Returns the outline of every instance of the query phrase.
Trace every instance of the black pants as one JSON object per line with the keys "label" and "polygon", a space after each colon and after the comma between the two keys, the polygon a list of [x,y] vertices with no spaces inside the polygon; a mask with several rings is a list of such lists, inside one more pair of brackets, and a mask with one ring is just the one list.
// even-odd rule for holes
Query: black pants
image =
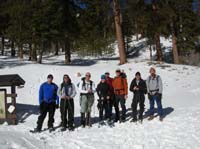
{"label": "black pants", "polygon": [[135,118],[136,120],[137,116],[137,108],[139,102],[140,111],[139,109],[139,118],[142,119],[144,110],[144,108],[145,104],[144,106],[145,96],[140,94],[134,94],[133,100],[132,101],[132,106],[131,104],[132,108],[133,115],[132,113],[133,118]]}
{"label": "black pants", "polygon": [[120,103],[122,110],[122,118],[121,116],[122,120],[125,120],[126,116],[126,106],[125,105],[126,101],[124,97],[126,95],[115,95],[114,107],[115,107],[116,114],[116,118],[114,119],[119,120],[120,116],[119,111],[119,103]]}
{"label": "black pants", "polygon": [[46,117],[47,113],[49,114],[48,127],[49,128],[53,127],[54,120],[54,116],[56,107],[56,103],[55,102],[49,103],[43,102],[42,104],[41,102],[40,109],[40,114],[38,118],[37,125],[37,127],[40,131],[42,128],[42,127],[44,120]]}
{"label": "black pants", "polygon": [[105,110],[105,119],[111,119],[112,113],[111,108],[112,110],[112,105],[111,101],[107,100],[99,100],[98,103],[99,115],[99,119],[102,120],[103,120],[103,114]]}
{"label": "black pants", "polygon": [[68,124],[68,127],[73,127],[74,121],[74,100],[72,99],[67,100],[63,99],[61,99],[60,107],[61,117],[62,122],[61,125],[63,127],[67,127]]}

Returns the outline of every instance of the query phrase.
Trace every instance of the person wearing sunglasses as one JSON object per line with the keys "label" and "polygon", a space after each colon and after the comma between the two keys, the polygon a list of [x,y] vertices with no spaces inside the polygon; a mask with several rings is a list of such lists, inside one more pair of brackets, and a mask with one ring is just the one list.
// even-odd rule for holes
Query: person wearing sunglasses
{"label": "person wearing sunglasses", "polygon": [[87,127],[91,127],[91,109],[94,103],[95,84],[91,79],[91,73],[87,72],[85,76],[86,77],[82,79],[79,85],[80,97],[80,101],[81,111],[80,109],[81,115],[81,123],[82,127],[89,126]]}

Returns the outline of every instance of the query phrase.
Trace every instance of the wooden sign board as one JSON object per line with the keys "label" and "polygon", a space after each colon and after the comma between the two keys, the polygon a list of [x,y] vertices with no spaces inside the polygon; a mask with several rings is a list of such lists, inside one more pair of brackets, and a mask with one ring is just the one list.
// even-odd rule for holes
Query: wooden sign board
{"label": "wooden sign board", "polygon": [[6,119],[6,90],[4,89],[0,89],[0,119]]}

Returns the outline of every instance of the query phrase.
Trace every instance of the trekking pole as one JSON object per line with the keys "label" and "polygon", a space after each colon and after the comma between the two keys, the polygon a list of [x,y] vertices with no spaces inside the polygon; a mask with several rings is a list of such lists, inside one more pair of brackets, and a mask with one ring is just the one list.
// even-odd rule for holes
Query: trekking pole
{"label": "trekking pole", "polygon": [[[94,96],[94,100],[93,109],[93,115],[95,119],[95,98]],[[95,124],[96,122],[94,118]]]}

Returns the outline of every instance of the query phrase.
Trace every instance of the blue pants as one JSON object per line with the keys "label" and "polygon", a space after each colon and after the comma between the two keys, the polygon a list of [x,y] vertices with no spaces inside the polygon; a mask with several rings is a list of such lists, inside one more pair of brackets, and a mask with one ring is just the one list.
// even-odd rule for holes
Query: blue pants
{"label": "blue pants", "polygon": [[150,115],[153,115],[155,111],[154,109],[154,105],[156,101],[158,111],[158,115],[161,116],[163,116],[163,110],[161,98],[159,95],[152,95],[154,96],[150,96],[149,103],[150,101]]}

